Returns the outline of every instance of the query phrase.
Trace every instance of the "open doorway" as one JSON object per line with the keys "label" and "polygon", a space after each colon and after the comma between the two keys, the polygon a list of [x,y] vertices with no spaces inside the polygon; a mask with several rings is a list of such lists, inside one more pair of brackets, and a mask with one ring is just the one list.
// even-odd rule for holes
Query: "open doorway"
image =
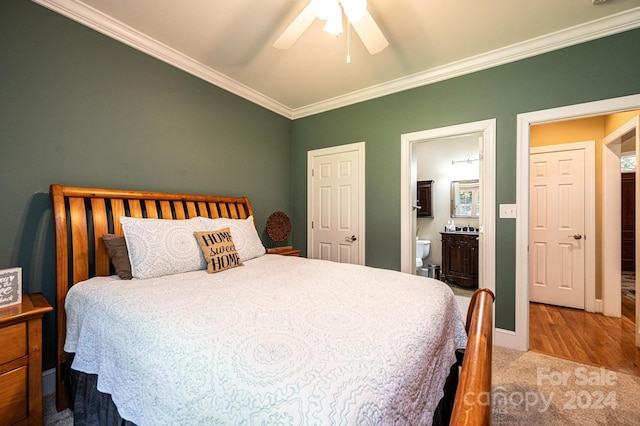
{"label": "open doorway", "polygon": [[[529,247],[529,183],[530,175],[529,154],[531,138],[531,130],[533,126],[570,120],[609,115],[627,111],[631,114],[640,108],[640,97],[638,95],[604,101],[518,115],[518,199],[516,285],[516,349],[527,350],[529,346],[530,321],[529,316],[529,291],[528,287],[530,272],[528,251]],[[613,268],[617,268],[618,276],[621,268],[619,255],[615,266],[608,259],[610,252],[620,252],[620,175],[618,174],[617,186],[606,179],[606,167],[620,167],[619,154],[612,162],[603,136],[608,132],[603,130],[598,147],[599,163],[602,170],[597,190],[598,199],[598,229],[597,236],[601,237],[599,261],[599,270],[596,274],[600,282],[593,300],[597,312],[606,312],[608,303],[616,299],[608,291],[611,284],[616,280],[615,273],[609,273]],[[617,194],[618,227],[614,237],[608,233],[605,225],[610,222],[605,215],[606,207],[614,204],[610,198],[613,194]],[[618,279],[618,309],[620,309],[620,283]],[[635,326],[630,329],[632,334],[639,330]],[[611,248],[617,243],[617,249]]]}
{"label": "open doorway", "polygon": [[[621,304],[620,297],[624,266],[632,269],[628,275],[635,275],[635,246],[630,249],[633,262],[620,255],[625,233],[621,224],[627,218],[635,235],[635,176],[631,188],[630,204],[623,207],[625,174],[621,175],[622,151],[635,152],[635,124],[640,116],[640,109],[531,126],[530,132],[530,200],[529,267],[530,333],[529,348],[534,351],[587,364],[601,365],[613,370],[640,375],[636,360],[638,351],[635,347],[635,301]],[[594,144],[601,147],[600,161],[579,161],[575,159],[594,156],[578,154],[582,151],[595,151]],[[541,238],[551,229],[555,237],[558,249]],[[579,202],[578,192],[583,192],[587,198],[592,194],[597,199],[587,203]],[[550,203],[549,198],[553,200],[552,216],[541,214]],[[620,316],[620,309],[629,305],[632,315]],[[543,291],[556,290],[551,298],[544,299]],[[553,185],[547,182],[559,184],[563,190],[554,190]],[[595,232],[596,215],[601,232]],[[558,283],[558,288],[547,289],[551,283]],[[585,138],[594,139],[589,142],[573,142]],[[634,235],[626,238],[635,243]],[[593,220],[593,226],[583,225]],[[557,159],[556,164],[546,158]],[[546,176],[560,176],[553,180]],[[595,205],[600,207],[597,216]],[[587,288],[582,292],[576,292],[581,288]],[[604,247],[618,247],[613,250]]]}
{"label": "open doorway", "polygon": [[[402,163],[401,168],[401,271],[408,273],[416,273],[416,247],[417,221],[415,209],[417,196],[417,159],[416,154],[418,145],[427,142],[473,135],[482,140],[478,145],[478,155],[480,191],[482,196],[478,226],[479,230],[479,286],[488,288],[495,292],[495,131],[496,124],[495,120],[481,121],[405,134],[401,136]],[[450,183],[447,183],[446,193],[450,194]],[[448,214],[445,223],[451,219]]]}
{"label": "open doorway", "polygon": [[628,137],[622,142],[621,151],[621,246],[621,315],[627,318],[635,323],[636,319],[636,275],[636,239],[635,235],[636,213],[636,173],[637,155],[635,147],[636,142],[634,137]]}
{"label": "open doorway", "polygon": [[[640,255],[638,248],[638,233],[640,229],[636,212],[640,203],[638,177],[636,173],[632,174],[633,182],[633,197],[626,197],[622,190],[629,189],[623,185],[629,176],[622,172],[625,165],[635,160],[635,154],[640,144],[640,109],[630,113],[631,117],[624,117],[629,120],[618,126],[603,139],[603,179],[604,183],[611,194],[605,202],[603,208],[603,249],[607,249],[603,266],[603,312],[609,315],[621,317],[624,299],[621,294],[623,271],[632,267],[634,279],[637,272]],[[634,309],[635,319],[634,333],[636,346],[640,347],[639,309],[640,303],[636,297]],[[633,242],[633,264],[626,259],[628,250],[623,246],[630,238]],[[634,297],[637,292],[638,284],[636,280],[635,285],[636,292],[627,296]],[[625,235],[632,227],[633,238]],[[623,157],[623,151],[628,154]],[[629,205],[630,200],[634,205]]]}
{"label": "open doorway", "polygon": [[[479,231],[481,198],[479,169],[481,165],[479,148],[482,141],[482,133],[471,134],[424,141],[413,145],[412,155],[415,162],[417,181],[417,204],[413,207],[416,211],[416,226],[415,230],[417,249],[415,274],[440,279],[449,284],[456,294],[469,296],[478,286],[478,252],[477,248]],[[446,238],[451,238],[449,245]]]}

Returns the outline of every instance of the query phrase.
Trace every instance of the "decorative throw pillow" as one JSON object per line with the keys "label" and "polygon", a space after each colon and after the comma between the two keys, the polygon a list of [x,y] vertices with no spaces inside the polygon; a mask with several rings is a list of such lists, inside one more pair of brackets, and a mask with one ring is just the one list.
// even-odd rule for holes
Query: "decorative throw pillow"
{"label": "decorative throw pillow", "polygon": [[123,280],[132,280],[131,266],[128,252],[126,244],[125,237],[123,236],[112,234],[103,234],[102,238],[107,252],[115,269],[116,274]]}
{"label": "decorative throw pillow", "polygon": [[198,218],[184,220],[146,219],[123,217],[119,218],[123,228],[134,278],[150,278],[191,271],[205,269],[207,266],[193,232],[202,230],[202,225]]}
{"label": "decorative throw pillow", "polygon": [[216,231],[208,231],[194,232],[207,263],[207,267],[208,273],[212,273],[219,272],[223,270],[243,265],[239,255],[236,250],[229,227]]}
{"label": "decorative throw pillow", "polygon": [[240,257],[243,262],[264,255],[266,251],[258,235],[252,215],[246,219],[237,219],[217,218],[215,219],[200,217],[203,229],[208,230],[218,230],[226,228],[230,228],[231,233],[237,251]]}

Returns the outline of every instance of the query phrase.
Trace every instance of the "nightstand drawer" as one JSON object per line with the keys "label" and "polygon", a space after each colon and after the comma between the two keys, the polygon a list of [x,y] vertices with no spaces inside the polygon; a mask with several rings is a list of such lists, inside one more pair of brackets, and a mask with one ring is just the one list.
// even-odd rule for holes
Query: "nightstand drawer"
{"label": "nightstand drawer", "polygon": [[0,346],[0,365],[24,356],[28,354],[27,343],[27,322],[21,322],[6,327],[0,328],[0,342],[3,342]]}
{"label": "nightstand drawer", "polygon": [[28,385],[27,381],[28,375],[28,366],[24,366],[10,371],[0,376],[0,424],[5,424],[12,425],[23,419],[26,419],[28,415],[28,404],[27,400],[28,396]]}
{"label": "nightstand drawer", "polygon": [[52,307],[40,292],[31,294],[23,294],[21,305],[0,309],[0,426],[9,425],[13,426],[42,425],[42,319],[46,313],[52,311]]}

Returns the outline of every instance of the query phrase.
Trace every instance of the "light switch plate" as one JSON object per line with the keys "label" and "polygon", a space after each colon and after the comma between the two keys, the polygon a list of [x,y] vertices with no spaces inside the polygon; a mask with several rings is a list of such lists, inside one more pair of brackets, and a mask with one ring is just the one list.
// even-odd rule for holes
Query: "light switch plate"
{"label": "light switch plate", "polygon": [[516,218],[516,209],[517,205],[515,204],[500,204],[499,209],[499,217],[502,218]]}

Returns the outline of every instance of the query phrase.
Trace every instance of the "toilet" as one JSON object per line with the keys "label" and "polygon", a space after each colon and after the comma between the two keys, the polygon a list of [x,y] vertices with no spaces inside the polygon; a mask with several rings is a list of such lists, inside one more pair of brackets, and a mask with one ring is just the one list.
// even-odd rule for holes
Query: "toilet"
{"label": "toilet", "polygon": [[430,250],[431,240],[424,240],[416,239],[416,272],[420,273],[419,272],[424,265],[423,260],[427,258],[430,254]]}

